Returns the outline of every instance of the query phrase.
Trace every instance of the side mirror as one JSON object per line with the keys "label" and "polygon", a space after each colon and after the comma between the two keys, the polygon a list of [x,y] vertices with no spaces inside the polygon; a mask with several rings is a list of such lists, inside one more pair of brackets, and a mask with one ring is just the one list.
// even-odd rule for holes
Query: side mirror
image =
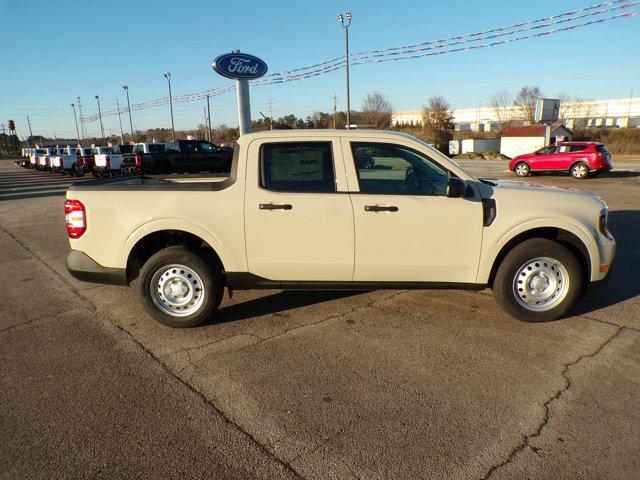
{"label": "side mirror", "polygon": [[465,181],[459,178],[455,177],[451,177],[448,182],[447,191],[447,197],[452,198],[460,198],[465,196],[467,189],[467,185]]}

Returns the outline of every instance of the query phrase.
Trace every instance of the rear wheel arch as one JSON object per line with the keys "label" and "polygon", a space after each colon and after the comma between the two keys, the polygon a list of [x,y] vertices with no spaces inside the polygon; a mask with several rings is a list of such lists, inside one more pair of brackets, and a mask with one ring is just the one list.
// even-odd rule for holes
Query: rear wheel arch
{"label": "rear wheel arch", "polygon": [[494,260],[490,273],[488,283],[488,287],[493,287],[495,276],[500,265],[508,253],[517,245],[527,240],[535,238],[542,238],[554,241],[562,245],[574,254],[578,260],[582,269],[585,285],[589,283],[591,276],[591,271],[592,267],[588,248],[578,236],[566,230],[556,227],[542,227],[528,230],[517,235],[511,239],[503,246]]}
{"label": "rear wheel arch", "polygon": [[129,253],[126,266],[127,278],[127,282],[129,283],[139,276],[140,270],[146,261],[157,252],[167,247],[183,245],[198,253],[218,267],[219,272],[224,272],[224,265],[219,255],[209,243],[196,235],[182,230],[176,230],[168,229],[152,232],[138,240]]}

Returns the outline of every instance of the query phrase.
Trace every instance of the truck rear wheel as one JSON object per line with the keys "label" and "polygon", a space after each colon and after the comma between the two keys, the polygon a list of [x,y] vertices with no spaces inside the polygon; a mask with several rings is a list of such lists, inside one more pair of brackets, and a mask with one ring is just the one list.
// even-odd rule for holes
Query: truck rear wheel
{"label": "truck rear wheel", "polygon": [[178,328],[198,326],[213,317],[222,299],[224,288],[220,271],[196,252],[184,246],[171,246],[159,251],[149,258],[140,271],[139,294],[146,310],[157,321],[167,326]]}
{"label": "truck rear wheel", "polygon": [[517,319],[528,322],[541,322],[555,320],[566,314],[573,306],[581,295],[583,284],[583,272],[578,260],[572,252],[557,242],[540,238],[534,238],[523,242],[514,247],[504,258],[497,271],[493,284],[493,293],[498,303],[510,314]]}

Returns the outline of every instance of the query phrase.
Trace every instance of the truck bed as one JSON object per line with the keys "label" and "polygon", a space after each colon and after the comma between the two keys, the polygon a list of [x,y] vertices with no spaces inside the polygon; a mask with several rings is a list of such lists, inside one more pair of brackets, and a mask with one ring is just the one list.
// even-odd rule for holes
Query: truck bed
{"label": "truck bed", "polygon": [[225,173],[223,174],[184,174],[164,176],[151,176],[119,177],[104,179],[99,179],[71,184],[68,190],[71,191],[102,190],[117,191],[139,191],[143,190],[156,191],[176,191],[183,190],[206,191],[215,191],[224,189],[234,183],[235,179],[229,174]]}

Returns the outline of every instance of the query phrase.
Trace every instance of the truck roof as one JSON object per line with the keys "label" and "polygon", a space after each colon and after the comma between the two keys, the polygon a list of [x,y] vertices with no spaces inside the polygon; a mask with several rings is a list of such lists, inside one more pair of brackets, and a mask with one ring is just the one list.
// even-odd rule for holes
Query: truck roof
{"label": "truck roof", "polygon": [[321,137],[332,136],[336,136],[353,138],[364,137],[370,138],[374,137],[385,138],[389,139],[394,137],[401,138],[408,138],[415,139],[416,137],[410,135],[402,132],[376,130],[354,129],[349,130],[343,129],[292,129],[290,130],[270,130],[251,133],[243,135],[239,138],[238,142],[250,141],[257,138],[282,137],[312,137],[317,136]]}

